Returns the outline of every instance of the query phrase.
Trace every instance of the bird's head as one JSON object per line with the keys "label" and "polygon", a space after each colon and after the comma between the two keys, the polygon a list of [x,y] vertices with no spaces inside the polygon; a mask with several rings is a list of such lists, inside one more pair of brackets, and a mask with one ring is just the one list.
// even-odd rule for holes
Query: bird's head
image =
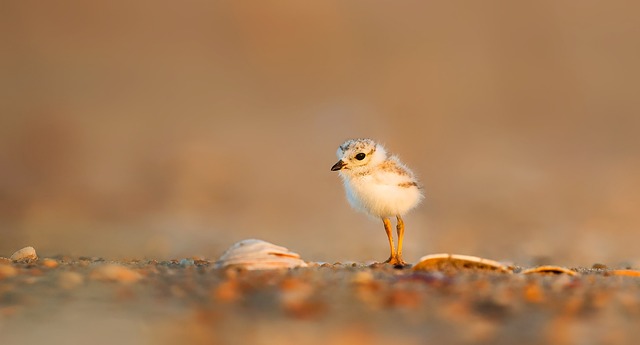
{"label": "bird's head", "polygon": [[381,163],[388,157],[385,149],[382,145],[377,143],[370,139],[352,139],[346,141],[338,147],[336,154],[338,158],[338,162],[332,166],[331,170],[334,171],[345,170],[354,173],[368,169]]}

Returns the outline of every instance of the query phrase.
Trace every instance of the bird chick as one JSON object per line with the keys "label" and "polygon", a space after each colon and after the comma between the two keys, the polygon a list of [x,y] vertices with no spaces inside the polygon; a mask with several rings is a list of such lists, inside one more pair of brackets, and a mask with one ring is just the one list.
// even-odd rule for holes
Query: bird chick
{"label": "bird chick", "polygon": [[[347,198],[351,206],[372,216],[381,218],[388,238],[391,252],[390,257],[384,262],[397,266],[404,266],[408,264],[402,259],[402,248],[404,233],[404,223],[401,217],[419,204],[424,197],[418,181],[411,170],[402,163],[397,156],[388,154],[383,146],[370,139],[350,139],[340,145],[337,151],[338,162],[332,166],[331,171],[338,171],[345,187]],[[398,248],[394,247],[391,222],[389,218],[395,216],[397,221]]]}

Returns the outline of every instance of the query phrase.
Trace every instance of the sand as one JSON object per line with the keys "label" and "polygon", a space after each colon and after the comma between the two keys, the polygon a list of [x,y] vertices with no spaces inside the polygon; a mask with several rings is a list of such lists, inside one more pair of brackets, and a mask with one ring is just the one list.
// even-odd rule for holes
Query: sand
{"label": "sand", "polygon": [[237,269],[216,269],[211,261],[186,259],[160,262],[153,260],[110,261],[100,258],[76,258],[60,256],[23,264],[4,259],[0,263],[0,344],[67,344],[80,343],[103,344],[454,344],[488,343],[497,344],[634,344],[640,321],[640,277],[613,275],[607,267],[575,269],[579,275],[557,274],[511,274],[469,269],[430,272],[399,269],[379,264],[311,264],[311,267],[286,270],[252,271]]}

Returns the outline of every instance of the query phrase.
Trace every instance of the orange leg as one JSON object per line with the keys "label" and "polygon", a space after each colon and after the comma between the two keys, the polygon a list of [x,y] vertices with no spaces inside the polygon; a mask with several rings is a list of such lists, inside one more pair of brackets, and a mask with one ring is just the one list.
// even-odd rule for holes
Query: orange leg
{"label": "orange leg", "polygon": [[398,243],[397,254],[396,259],[397,263],[396,265],[406,266],[408,264],[403,260],[402,255],[402,251],[404,232],[404,222],[400,216],[401,215],[396,215],[397,221],[397,225]]}
{"label": "orange leg", "polygon": [[397,255],[396,252],[393,240],[392,231],[392,227],[391,223],[389,219],[385,217],[382,218],[382,219],[388,239],[390,247],[390,251],[391,253],[389,259],[386,260],[385,263],[395,264]]}

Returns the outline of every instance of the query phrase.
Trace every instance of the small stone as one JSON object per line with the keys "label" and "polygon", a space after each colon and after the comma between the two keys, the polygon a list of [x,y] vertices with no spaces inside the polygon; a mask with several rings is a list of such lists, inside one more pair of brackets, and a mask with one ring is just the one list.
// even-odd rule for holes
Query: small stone
{"label": "small stone", "polygon": [[527,285],[526,285],[523,290],[524,299],[529,302],[534,303],[541,303],[545,301],[545,297],[543,291],[539,285],[535,283],[531,283]]}
{"label": "small stone", "polygon": [[369,263],[368,267],[373,269],[377,269],[384,268],[386,264],[378,262],[374,262],[370,264]]}
{"label": "small stone", "polygon": [[324,262],[307,262],[308,267],[311,268],[315,268],[320,267],[326,263]]}
{"label": "small stone", "polygon": [[242,296],[242,292],[236,279],[228,279],[219,284],[217,287],[212,290],[212,295],[215,299],[219,301],[228,303],[238,301]]}
{"label": "small stone", "polygon": [[84,277],[80,273],[69,271],[60,274],[58,281],[58,286],[63,289],[67,289],[68,290],[76,288],[84,283]]}
{"label": "small stone", "polygon": [[44,275],[45,274],[44,271],[36,267],[32,267],[34,268],[29,269],[27,273],[31,276],[34,277],[39,277]]}
{"label": "small stone", "polygon": [[58,267],[59,264],[57,260],[48,258],[46,258],[42,260],[41,263],[44,267],[50,268],[54,268]]}
{"label": "small stone", "polygon": [[355,274],[352,279],[352,282],[356,284],[365,284],[369,283],[374,280],[374,278],[373,274],[369,271],[360,271]]}
{"label": "small stone", "polygon": [[211,263],[207,260],[203,259],[194,259],[194,264],[197,266],[207,266]]}
{"label": "small stone", "polygon": [[12,277],[17,275],[18,271],[17,270],[14,266],[5,264],[0,264],[0,280],[3,279]]}
{"label": "small stone", "polygon": [[418,307],[422,301],[422,296],[417,291],[400,289],[392,289],[386,297],[386,305],[392,307],[399,308],[403,308],[414,309]]}
{"label": "small stone", "polygon": [[315,290],[312,284],[298,278],[286,278],[280,285],[280,290],[279,299],[283,309],[292,316],[305,319],[317,316],[326,310],[324,304],[317,301],[312,300]]}
{"label": "small stone", "polygon": [[32,262],[38,260],[35,249],[33,247],[29,246],[21,249],[12,254],[13,255],[9,258],[15,262]]}
{"label": "small stone", "polygon": [[92,279],[104,281],[111,281],[123,283],[133,283],[139,280],[141,277],[140,273],[133,270],[124,266],[116,264],[104,264],[97,267],[91,272],[90,277]]}
{"label": "small stone", "polygon": [[196,262],[192,259],[185,259],[187,258],[180,260],[179,264],[182,266],[193,266],[195,263]]}

